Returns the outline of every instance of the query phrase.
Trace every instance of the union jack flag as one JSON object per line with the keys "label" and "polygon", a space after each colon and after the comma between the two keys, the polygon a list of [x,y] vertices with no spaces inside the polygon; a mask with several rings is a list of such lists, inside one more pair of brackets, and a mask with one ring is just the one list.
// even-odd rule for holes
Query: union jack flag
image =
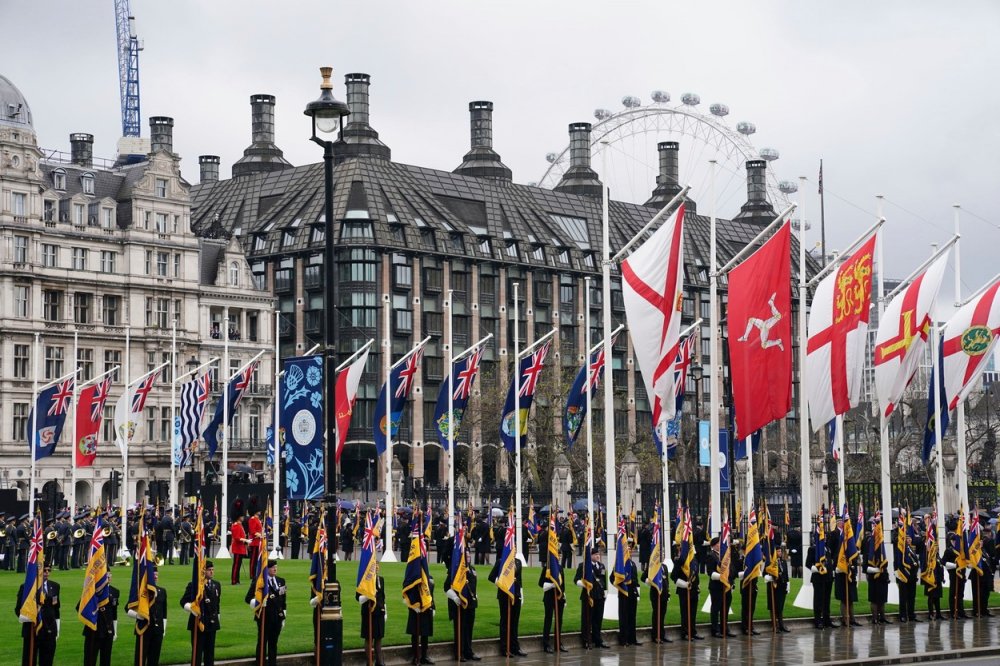
{"label": "union jack flag", "polygon": [[535,392],[536,386],[541,372],[544,367],[544,362],[550,347],[550,342],[547,342],[532,353],[530,364],[524,369],[519,394],[522,397],[533,396]]}
{"label": "union jack flag", "polygon": [[[589,374],[589,386],[591,393],[595,392],[600,381],[605,363],[605,351],[602,345],[592,362],[590,363]],[[587,385],[585,385],[582,392],[584,395],[587,391]]]}
{"label": "union jack flag", "polygon": [[145,403],[159,375],[159,371],[155,371],[148,374],[136,387],[133,394],[131,412],[133,414],[141,414],[144,410]]}
{"label": "union jack flag", "polygon": [[247,367],[235,380],[235,397],[232,409],[233,412],[239,404],[242,398],[250,386],[255,372],[260,362],[255,360],[247,366]]}
{"label": "union jack flag", "polygon": [[404,367],[400,370],[399,377],[395,392],[395,397],[400,398],[406,398],[409,394],[415,375],[418,371],[423,349],[422,348],[409,356],[405,362]]}
{"label": "union jack flag", "polygon": [[683,396],[686,390],[687,377],[691,364],[691,356],[693,336],[688,335],[679,345],[677,357],[674,368],[675,388],[675,396],[679,398]]}
{"label": "union jack flag", "polygon": [[96,384],[91,405],[91,420],[95,422],[100,418],[103,412],[105,404],[109,394],[112,379],[109,375],[106,379]]}
{"label": "union jack flag", "polygon": [[52,398],[52,403],[48,411],[48,415],[53,416],[58,416],[65,413],[68,408],[73,396],[75,379],[71,378],[59,383],[56,391]]}
{"label": "union jack flag", "polygon": [[464,369],[458,372],[456,379],[454,395],[454,400],[465,400],[470,396],[474,379],[478,371],[484,349],[480,347],[470,355]]}

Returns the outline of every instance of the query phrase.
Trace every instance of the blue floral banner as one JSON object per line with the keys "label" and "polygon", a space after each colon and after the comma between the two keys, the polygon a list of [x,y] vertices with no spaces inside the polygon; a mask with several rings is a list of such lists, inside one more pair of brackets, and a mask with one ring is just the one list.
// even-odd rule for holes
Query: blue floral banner
{"label": "blue floral banner", "polygon": [[323,361],[321,355],[285,358],[281,392],[281,401],[279,439],[284,455],[287,497],[291,500],[309,500],[323,498],[325,491],[324,478]]}

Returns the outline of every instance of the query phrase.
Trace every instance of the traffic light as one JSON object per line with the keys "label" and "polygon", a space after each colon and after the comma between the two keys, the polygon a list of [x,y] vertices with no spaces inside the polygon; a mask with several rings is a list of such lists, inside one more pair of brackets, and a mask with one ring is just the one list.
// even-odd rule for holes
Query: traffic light
{"label": "traffic light", "polygon": [[110,479],[110,499],[115,500],[119,498],[121,478],[121,473],[115,470],[111,472]]}

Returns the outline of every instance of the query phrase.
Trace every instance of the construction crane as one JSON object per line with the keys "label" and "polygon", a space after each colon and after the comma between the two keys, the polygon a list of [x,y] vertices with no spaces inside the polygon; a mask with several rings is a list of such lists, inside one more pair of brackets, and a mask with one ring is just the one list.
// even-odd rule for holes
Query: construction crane
{"label": "construction crane", "polygon": [[122,137],[140,137],[139,65],[138,61],[139,53],[143,47],[135,33],[135,17],[131,14],[129,0],[114,0],[116,25],[121,106]]}

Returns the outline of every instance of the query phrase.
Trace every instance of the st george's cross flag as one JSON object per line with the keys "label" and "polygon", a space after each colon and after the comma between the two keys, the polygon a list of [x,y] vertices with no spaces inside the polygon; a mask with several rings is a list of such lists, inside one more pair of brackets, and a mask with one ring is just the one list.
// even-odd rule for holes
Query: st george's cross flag
{"label": "st george's cross flag", "polygon": [[791,223],[786,221],[777,232],[748,258],[729,273],[729,301],[728,310],[731,377],[734,406],[739,416],[735,423],[736,439],[743,440],[768,424],[787,415],[791,408],[792,385],[791,290]]}
{"label": "st george's cross flag", "polygon": [[[388,381],[382,385],[375,407],[373,431],[377,454],[381,456],[385,453],[387,442],[387,435],[394,437],[398,433],[404,409],[416,376],[419,372],[424,343],[420,342],[403,361],[398,363],[390,369]],[[387,391],[392,392],[387,398]],[[389,414],[386,413],[388,403]]]}
{"label": "st george's cross flag", "polygon": [[674,367],[679,339],[683,292],[683,227],[685,206],[680,205],[669,222],[665,223],[621,264],[624,306],[635,355],[651,402],[654,426],[673,417],[675,412],[675,380]]}
{"label": "st george's cross flag", "polygon": [[[542,369],[552,341],[548,340],[517,363],[518,374],[513,377],[505,402],[500,430],[501,439],[507,451],[514,452],[517,441],[515,427],[519,430],[521,439],[526,436],[528,417]],[[515,401],[515,391],[519,397]],[[518,412],[515,416],[515,405]]]}
{"label": "st george's cross flag", "polygon": [[78,396],[78,407],[75,414],[76,424],[76,431],[75,458],[77,467],[87,467],[92,466],[97,454],[97,448],[104,410],[113,377],[109,375],[104,379],[82,389]]}
{"label": "st george's cross flag", "polygon": [[944,382],[944,396],[948,410],[953,409],[970,393],[996,348],[1000,333],[1000,300],[996,297],[1000,289],[1000,279],[996,279],[975,297],[957,310],[944,326],[941,335],[942,362]]}
{"label": "st george's cross flag", "polygon": [[893,412],[904,390],[923,359],[929,340],[932,317],[931,311],[939,290],[948,259],[948,251],[944,253],[891,300],[881,318],[876,337],[874,353],[875,384],[882,413],[887,417]]}
{"label": "st george's cross flag", "polygon": [[814,430],[819,430],[836,416],[843,414],[859,403],[863,377],[872,292],[874,260],[878,238],[876,233],[820,282],[816,289],[811,305],[807,330],[808,334],[805,381],[811,422]]}
{"label": "st george's cross flag", "polygon": [[370,348],[366,348],[349,366],[338,373],[336,381],[336,421],[338,438],[335,455],[336,461],[339,464],[346,439],[361,379],[369,353]]}
{"label": "st george's cross flag", "polygon": [[[443,382],[440,389],[434,415],[434,425],[437,430],[440,443],[445,450],[449,450],[449,426],[453,437],[457,437],[462,423],[462,418],[469,400],[475,380],[479,370],[485,347],[481,344],[477,349],[455,363],[452,369],[452,380]],[[449,385],[453,388],[451,403],[451,410],[449,414]]]}

